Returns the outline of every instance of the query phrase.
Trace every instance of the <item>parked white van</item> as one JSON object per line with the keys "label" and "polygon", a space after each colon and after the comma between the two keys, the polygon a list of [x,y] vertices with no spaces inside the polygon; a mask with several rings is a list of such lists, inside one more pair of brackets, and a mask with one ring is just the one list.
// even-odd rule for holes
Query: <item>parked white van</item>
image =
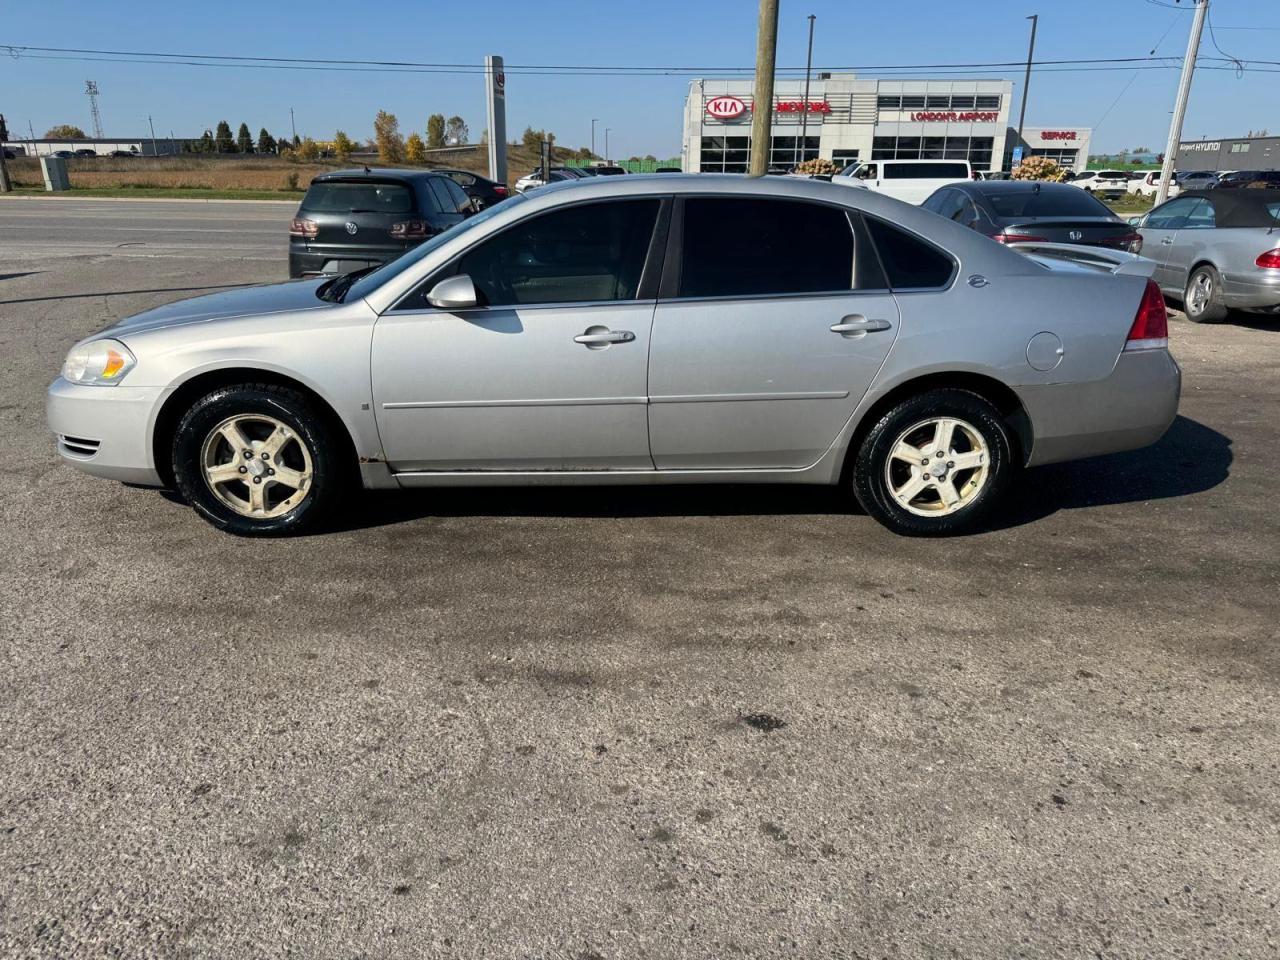
{"label": "parked white van", "polygon": [[951,183],[973,179],[970,163],[965,160],[929,160],[898,159],[894,160],[878,160],[853,163],[832,177],[833,183],[873,190],[913,204],[921,204],[938,188]]}

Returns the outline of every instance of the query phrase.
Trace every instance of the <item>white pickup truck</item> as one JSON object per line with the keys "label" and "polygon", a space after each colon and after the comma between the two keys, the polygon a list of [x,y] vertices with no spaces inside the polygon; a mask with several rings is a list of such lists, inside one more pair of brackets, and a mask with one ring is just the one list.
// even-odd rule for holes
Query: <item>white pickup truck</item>
{"label": "white pickup truck", "polygon": [[913,204],[921,204],[939,187],[952,183],[974,179],[970,163],[965,160],[879,160],[853,163],[832,177],[833,183],[873,190]]}

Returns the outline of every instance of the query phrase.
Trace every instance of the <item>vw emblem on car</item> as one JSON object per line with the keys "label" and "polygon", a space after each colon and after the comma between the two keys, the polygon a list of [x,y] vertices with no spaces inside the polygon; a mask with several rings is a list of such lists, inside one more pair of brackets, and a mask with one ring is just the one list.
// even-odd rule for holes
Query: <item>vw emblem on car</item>
{"label": "vw emblem on car", "polygon": [[1082,239],[1083,235],[1082,231],[1078,230],[1071,230],[1068,234],[1068,238],[1072,241],[1078,241]]}
{"label": "vw emblem on car", "polygon": [[358,230],[358,226],[355,222],[347,221],[345,225],[346,232],[351,235],[356,234]]}

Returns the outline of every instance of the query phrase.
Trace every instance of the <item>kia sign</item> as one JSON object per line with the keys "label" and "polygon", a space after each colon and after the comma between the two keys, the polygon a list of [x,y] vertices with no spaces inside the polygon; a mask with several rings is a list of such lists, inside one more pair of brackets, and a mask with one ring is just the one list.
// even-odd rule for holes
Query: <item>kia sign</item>
{"label": "kia sign", "polygon": [[726,120],[735,118],[745,113],[748,108],[746,103],[740,98],[733,96],[718,96],[709,100],[706,105],[707,114],[717,119]]}

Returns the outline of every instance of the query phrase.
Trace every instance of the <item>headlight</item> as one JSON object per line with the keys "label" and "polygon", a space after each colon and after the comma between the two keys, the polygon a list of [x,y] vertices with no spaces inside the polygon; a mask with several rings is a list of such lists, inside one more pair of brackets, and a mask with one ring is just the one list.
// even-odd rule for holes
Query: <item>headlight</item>
{"label": "headlight", "polygon": [[80,344],[72,349],[65,360],[61,374],[68,382],[85,385],[115,385],[136,365],[136,359],[124,344],[114,339],[101,339]]}

